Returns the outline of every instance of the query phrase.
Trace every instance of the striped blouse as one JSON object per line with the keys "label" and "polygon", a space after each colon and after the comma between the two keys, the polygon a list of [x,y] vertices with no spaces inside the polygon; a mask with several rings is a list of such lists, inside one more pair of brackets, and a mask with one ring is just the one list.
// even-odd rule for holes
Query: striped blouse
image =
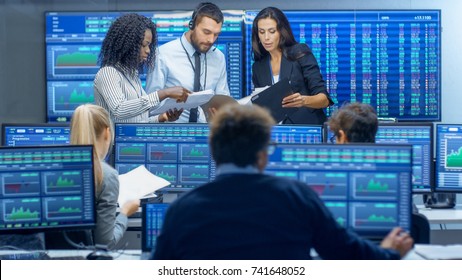
{"label": "striped blouse", "polygon": [[158,116],[149,117],[149,109],[159,104],[159,99],[157,91],[147,95],[143,87],[139,78],[132,78],[125,75],[112,66],[105,66],[100,69],[96,75],[94,81],[94,89],[95,103],[108,111],[114,123],[124,123],[131,122],[135,123],[142,122],[158,122]]}

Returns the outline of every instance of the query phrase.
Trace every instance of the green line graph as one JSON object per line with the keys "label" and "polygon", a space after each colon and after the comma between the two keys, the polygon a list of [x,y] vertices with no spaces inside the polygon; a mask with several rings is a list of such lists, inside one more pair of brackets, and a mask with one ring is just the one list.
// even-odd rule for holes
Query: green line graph
{"label": "green line graph", "polygon": [[382,183],[379,181],[375,181],[374,179],[370,179],[366,186],[362,185],[359,185],[358,187],[358,191],[364,191],[362,190],[376,192],[381,192],[385,191],[389,189],[389,185],[386,183]]}
{"label": "green line graph", "polygon": [[77,89],[73,89],[67,101],[64,96],[61,96],[59,100],[59,101],[61,104],[66,103],[76,103],[80,104],[89,103],[93,103],[94,101],[94,96],[93,94],[87,95],[85,91],[81,91],[80,94]]}
{"label": "green line graph", "polygon": [[387,217],[383,215],[378,215],[372,214],[366,219],[370,222],[387,222],[394,223],[397,221],[392,217]]}
{"label": "green line graph", "polygon": [[198,149],[196,149],[192,148],[189,153],[189,156],[203,156],[204,154],[204,152]]}
{"label": "green line graph", "polygon": [[37,211],[32,211],[29,209],[24,210],[24,208],[22,207],[18,208],[20,209],[13,208],[11,214],[7,215],[8,216],[7,220],[18,220],[35,219],[39,218],[39,212]]}
{"label": "green line graph", "polygon": [[156,172],[155,175],[160,177],[170,182],[174,181],[175,179],[175,175],[170,175],[169,173],[161,171],[162,172]]}
{"label": "green line graph", "polygon": [[62,213],[80,213],[82,210],[79,208],[66,207],[63,207],[59,208],[57,212]]}
{"label": "green line graph", "polygon": [[56,65],[57,67],[62,66],[64,67],[69,66],[97,66],[98,55],[97,53],[81,52],[72,52],[74,53],[69,53],[58,55],[56,58]]}
{"label": "green line graph", "polygon": [[53,182],[50,182],[48,186],[51,187],[55,186],[58,187],[70,187],[75,185],[74,180],[66,178],[64,178],[60,176],[57,180],[55,185]]}
{"label": "green line graph", "polygon": [[462,167],[462,147],[460,147],[457,151],[453,151],[447,155],[446,162],[446,166],[449,167]]}

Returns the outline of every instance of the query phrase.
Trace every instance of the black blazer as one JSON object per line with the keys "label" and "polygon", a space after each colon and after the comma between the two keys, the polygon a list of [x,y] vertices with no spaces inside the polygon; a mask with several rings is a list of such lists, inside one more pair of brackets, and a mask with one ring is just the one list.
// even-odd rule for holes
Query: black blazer
{"label": "black blazer", "polygon": [[[329,100],[329,106],[334,104],[328,93],[317,62],[311,50],[306,44],[298,44],[289,50],[287,55],[289,58],[284,55],[282,57],[280,69],[279,80],[288,78],[294,93],[298,92],[303,95],[314,95],[324,92]],[[289,119],[284,122],[288,124],[292,123],[299,124],[323,124],[326,120],[326,116],[323,109],[317,109],[301,107],[289,116]],[[252,80],[255,87],[271,86],[273,82],[272,74],[270,68],[270,54],[255,62],[252,67]]]}

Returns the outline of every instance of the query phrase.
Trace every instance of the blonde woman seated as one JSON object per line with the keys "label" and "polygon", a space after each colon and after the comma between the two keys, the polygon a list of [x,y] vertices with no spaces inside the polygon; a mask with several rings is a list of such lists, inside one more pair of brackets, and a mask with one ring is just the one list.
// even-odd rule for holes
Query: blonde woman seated
{"label": "blonde woman seated", "polygon": [[113,126],[108,112],[103,108],[99,106],[91,104],[86,104],[78,107],[74,113],[71,122],[71,130],[70,143],[74,145],[93,144],[94,148],[95,186],[96,186],[95,199],[97,215],[97,224],[94,232],[95,244],[106,245],[109,249],[113,249],[122,238],[127,228],[128,222],[128,217],[137,211],[140,203],[139,200],[130,201],[121,206],[119,215],[116,215],[117,203],[119,192],[119,187],[118,172],[110,166],[104,160],[108,153],[113,140]]}

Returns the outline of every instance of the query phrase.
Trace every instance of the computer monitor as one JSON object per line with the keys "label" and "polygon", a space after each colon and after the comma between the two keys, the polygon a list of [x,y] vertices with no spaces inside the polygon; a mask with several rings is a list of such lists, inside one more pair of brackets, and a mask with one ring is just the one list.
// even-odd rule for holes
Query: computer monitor
{"label": "computer monitor", "polygon": [[93,167],[93,146],[35,146],[33,147],[0,147],[0,233],[25,233],[37,231],[93,229],[96,222],[94,174]]}
{"label": "computer monitor", "polygon": [[115,167],[121,175],[141,165],[145,165],[147,169],[156,175],[165,179],[171,183],[171,188],[188,189],[204,184],[212,180],[215,176],[215,165],[210,154],[208,142],[209,129],[208,124],[192,123],[169,123],[165,124],[157,123],[134,123],[130,124],[124,123],[117,123],[115,126]]}
{"label": "computer monitor", "polygon": [[273,127],[271,137],[271,141],[275,143],[296,143],[300,144],[309,143],[322,143],[322,137],[323,137],[321,125],[277,125]]}
{"label": "computer monitor", "polygon": [[[119,12],[97,11],[73,12],[58,12],[49,12],[45,14],[46,26],[45,46],[46,50],[47,94],[47,122],[69,122],[72,114],[76,107],[84,103],[94,103],[93,86],[93,79],[100,67],[98,63],[98,56],[100,52],[101,44],[112,22],[123,14],[130,13],[130,11]],[[215,47],[223,52],[226,60],[228,84],[231,96],[237,99],[242,97],[244,82],[243,60],[244,46],[243,10],[223,10],[224,20],[219,39],[216,43]],[[179,37],[189,29],[188,25],[193,11],[137,11],[137,13],[152,19],[157,27],[158,47]],[[145,85],[145,72],[141,76],[143,85]]]}
{"label": "computer monitor", "polygon": [[[300,10],[294,11],[285,10],[284,13],[287,17],[297,42],[306,43],[311,49],[318,63],[329,93],[335,104],[326,109],[328,116],[345,102],[359,101],[372,105],[376,110],[379,117],[394,117],[401,121],[437,121],[441,119],[441,83],[442,79],[441,48],[442,29],[441,20],[441,10]],[[253,87],[251,79],[253,59],[252,55],[251,30],[254,19],[260,10],[246,10],[245,15],[246,35],[246,93],[250,94]]]}
{"label": "computer monitor", "polygon": [[265,173],[297,180],[304,182],[316,192],[331,211],[339,224],[352,229],[362,236],[373,239],[382,239],[394,226],[399,226],[406,230],[411,229],[411,188],[412,166],[412,145],[384,145],[380,144],[340,145],[316,144],[305,145],[295,144],[278,144],[270,149],[269,161]]}
{"label": "computer monitor", "polygon": [[141,245],[142,252],[151,252],[155,248],[157,239],[159,235],[163,225],[165,215],[169,204],[163,203],[155,203],[150,202],[142,204],[142,220],[141,228],[142,247]]}
{"label": "computer monitor", "polygon": [[[413,160],[412,193],[430,193],[435,183],[434,175],[433,156],[433,124],[428,122],[418,123],[404,123],[379,123],[378,130],[376,136],[376,143],[381,144],[411,144],[413,147]],[[330,142],[335,142],[335,136],[326,123],[324,126],[324,140]]]}
{"label": "computer monitor", "polygon": [[447,192],[462,193],[462,124],[436,124],[436,179],[435,192]]}
{"label": "computer monitor", "polygon": [[69,144],[70,132],[69,126],[65,124],[55,124],[41,123],[31,124],[9,123],[4,123],[2,126],[2,146],[33,146],[56,145],[64,145]]}

